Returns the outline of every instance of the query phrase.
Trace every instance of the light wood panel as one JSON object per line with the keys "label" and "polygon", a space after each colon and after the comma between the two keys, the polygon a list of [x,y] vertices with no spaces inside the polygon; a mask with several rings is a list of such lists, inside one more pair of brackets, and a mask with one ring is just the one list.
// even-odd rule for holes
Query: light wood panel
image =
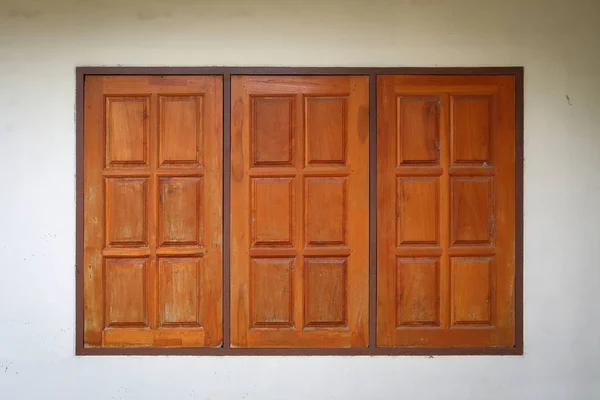
{"label": "light wood panel", "polygon": [[222,78],[209,76],[87,76],[85,83],[84,164],[84,344],[88,347],[220,347],[222,343],[222,248]]}

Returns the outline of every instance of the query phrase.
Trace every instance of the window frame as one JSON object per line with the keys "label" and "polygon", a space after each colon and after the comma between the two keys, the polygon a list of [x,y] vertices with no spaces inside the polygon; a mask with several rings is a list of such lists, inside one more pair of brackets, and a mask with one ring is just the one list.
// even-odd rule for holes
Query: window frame
{"label": "window frame", "polygon": [[[93,67],[83,66],[76,68],[76,308],[76,332],[75,355],[142,355],[271,356],[275,355],[334,356],[454,355],[523,355],[523,221],[524,109],[524,67],[513,67],[226,67]],[[86,76],[94,75],[212,75],[221,76],[223,80],[223,235],[222,239],[223,259],[223,347],[217,348],[85,348],[84,343],[83,258],[84,254],[84,209],[84,84]],[[310,75],[369,76],[369,82],[369,345],[365,348],[230,348],[230,228],[231,96],[231,75]],[[515,80],[515,284],[515,345],[511,347],[444,348],[380,348],[376,347],[377,276],[377,81],[379,75],[470,75],[475,76],[496,75],[513,76]]]}

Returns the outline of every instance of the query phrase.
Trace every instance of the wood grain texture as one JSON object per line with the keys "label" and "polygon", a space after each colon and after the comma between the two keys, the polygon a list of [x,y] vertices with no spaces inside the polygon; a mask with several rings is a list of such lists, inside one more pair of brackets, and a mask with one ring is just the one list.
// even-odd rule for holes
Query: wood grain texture
{"label": "wood grain texture", "polygon": [[397,300],[396,315],[396,326],[440,326],[440,301],[439,258],[423,258],[405,257],[397,259],[396,282],[396,292],[395,296]]}
{"label": "wood grain texture", "polygon": [[251,207],[252,239],[253,247],[260,246],[274,246],[283,245],[292,246],[295,231],[294,216],[294,201],[295,203],[293,178],[289,177],[270,177],[258,178],[251,178],[251,195],[252,201]]}
{"label": "wood grain texture", "polygon": [[92,76],[85,80],[84,157],[84,295],[84,344],[85,348],[106,347],[134,348],[183,347],[218,347],[222,345],[222,254],[221,243],[222,219],[222,81],[220,77],[168,76]]}
{"label": "wood grain texture", "polygon": [[379,76],[378,91],[377,249],[377,345],[383,348],[417,347],[436,348],[509,347],[515,346],[515,136],[515,82],[512,76]]}
{"label": "wood grain texture", "polygon": [[125,178],[105,178],[106,212],[106,231],[105,235],[107,247],[117,246],[148,247],[148,222],[147,217],[148,213],[149,179],[145,177],[140,178],[129,177]]}
{"label": "wood grain texture", "polygon": [[397,127],[398,131],[397,152],[397,161],[398,165],[435,165],[439,163],[439,116],[440,97],[397,96]]}
{"label": "wood grain texture", "polygon": [[159,100],[159,166],[201,166],[203,162],[204,151],[203,146],[203,132],[202,125],[204,118],[204,96],[168,96],[160,95]]}
{"label": "wood grain texture", "polygon": [[493,137],[494,133],[493,115],[495,112],[495,95],[471,96],[460,95],[451,97],[452,118],[451,139],[451,143],[452,163],[460,165],[492,165],[492,160]]}
{"label": "wood grain texture", "polygon": [[439,178],[435,177],[399,177],[397,180],[397,224],[396,233],[398,246],[440,246],[440,189]]}
{"label": "wood grain texture", "polygon": [[148,142],[149,128],[148,114],[150,106],[150,96],[111,96],[106,98],[106,165],[110,167],[148,166],[149,154]]}
{"label": "wood grain texture", "polygon": [[249,296],[252,328],[293,327],[294,305],[294,266],[295,260],[291,258],[253,258],[250,273],[249,285],[250,289]]}
{"label": "wood grain texture", "polygon": [[305,260],[303,281],[304,287],[304,328],[346,327],[347,323],[347,259],[306,257]]}
{"label": "wood grain texture", "polygon": [[346,122],[347,106],[347,101],[345,97],[328,97],[306,98],[306,129],[305,144],[306,152],[305,157],[307,165],[332,164],[344,165],[346,160],[347,138]]}
{"label": "wood grain texture", "polygon": [[368,117],[368,77],[284,77],[236,76],[232,78],[231,117],[232,148],[231,157],[231,346],[238,348],[311,348],[366,347],[368,343],[368,286],[369,282],[368,235]]}

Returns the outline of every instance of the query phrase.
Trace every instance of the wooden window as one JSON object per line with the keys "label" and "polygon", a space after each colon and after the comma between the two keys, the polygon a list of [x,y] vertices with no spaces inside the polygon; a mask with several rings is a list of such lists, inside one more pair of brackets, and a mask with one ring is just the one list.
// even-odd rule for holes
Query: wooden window
{"label": "wooden window", "polygon": [[368,343],[368,290],[369,284],[368,239],[368,138],[368,77],[241,77],[232,78],[232,102],[231,221],[231,347],[366,347]]}
{"label": "wooden window", "polygon": [[514,81],[512,77],[464,77],[386,76],[378,78],[378,199],[377,344],[381,347],[468,347],[513,346],[515,342],[514,321],[515,235],[515,170]]}
{"label": "wooden window", "polygon": [[202,354],[221,355],[284,354],[522,354],[522,69],[299,68],[78,68],[78,97],[77,354]]}
{"label": "wooden window", "polygon": [[85,81],[84,193],[84,262],[82,271],[84,284],[84,339],[86,347],[216,347],[222,345],[222,253],[221,246],[222,212],[222,78],[203,76],[136,77],[90,76]]}

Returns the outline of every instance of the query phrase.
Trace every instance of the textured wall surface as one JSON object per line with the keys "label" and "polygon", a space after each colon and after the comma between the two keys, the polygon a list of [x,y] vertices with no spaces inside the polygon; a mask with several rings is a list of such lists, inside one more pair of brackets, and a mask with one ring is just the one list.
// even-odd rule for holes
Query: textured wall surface
{"label": "textured wall surface", "polygon": [[[0,0],[0,399],[310,399],[386,399],[407,397],[429,399],[600,399],[598,295],[600,227],[600,117],[598,95],[600,88],[600,3],[596,0],[466,0],[262,1]],[[525,355],[521,357],[223,357],[74,357],[75,293],[75,67],[82,65],[150,65],[379,66],[525,66]]]}

